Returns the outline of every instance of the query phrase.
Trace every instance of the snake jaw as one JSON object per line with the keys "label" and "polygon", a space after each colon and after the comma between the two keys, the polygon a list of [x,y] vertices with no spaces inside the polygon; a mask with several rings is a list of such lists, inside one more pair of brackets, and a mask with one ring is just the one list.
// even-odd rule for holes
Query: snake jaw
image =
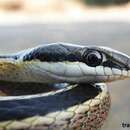
{"label": "snake jaw", "polygon": [[[26,81],[34,82],[49,83],[85,83],[96,83],[105,82],[109,82],[126,78],[129,76],[129,71],[125,69],[121,70],[117,68],[113,68],[101,66],[93,67],[88,66],[84,63],[80,62],[56,62],[58,63],[50,62],[52,63],[48,62],[32,61],[34,62],[31,62],[24,64],[24,69],[22,69],[26,74],[23,73],[24,76],[22,77],[27,78],[23,80]],[[27,75],[29,76],[26,76]]]}

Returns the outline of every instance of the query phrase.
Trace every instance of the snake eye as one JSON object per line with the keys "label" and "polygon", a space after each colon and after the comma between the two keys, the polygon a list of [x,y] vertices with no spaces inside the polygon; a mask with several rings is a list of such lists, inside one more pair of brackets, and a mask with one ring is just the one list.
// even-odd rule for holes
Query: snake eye
{"label": "snake eye", "polygon": [[93,67],[95,67],[101,64],[102,62],[102,58],[103,60],[101,53],[100,53],[97,51],[90,51],[90,52],[85,54],[84,57],[85,63],[90,66]]}

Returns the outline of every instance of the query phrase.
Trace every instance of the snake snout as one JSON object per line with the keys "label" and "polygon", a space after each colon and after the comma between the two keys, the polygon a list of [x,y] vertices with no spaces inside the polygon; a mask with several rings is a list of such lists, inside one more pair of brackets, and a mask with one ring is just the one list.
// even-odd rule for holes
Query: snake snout
{"label": "snake snout", "polygon": [[110,80],[107,81],[111,81],[118,80],[130,77],[130,56],[127,55],[123,53],[113,49],[106,47],[101,47],[97,49],[99,50],[105,55],[106,59],[106,60],[103,64],[103,65],[106,71],[107,66],[109,68],[109,72],[108,70],[104,73],[107,75],[108,73],[108,76],[110,71],[112,72],[109,77]]}
{"label": "snake snout", "polygon": [[[88,65],[92,68],[92,67],[96,70],[95,79],[92,81],[97,82],[109,82],[117,80],[120,80],[130,77],[130,57],[127,55],[123,53],[113,49],[107,47],[99,46],[91,46],[89,47],[84,51],[90,54],[90,52],[98,52],[101,56],[101,58],[99,58],[99,57],[96,53],[92,55],[91,56],[95,57],[96,55],[96,58],[100,59],[101,59],[101,60],[100,64],[95,64],[97,65],[94,67],[90,65],[92,64],[86,64]],[[96,60],[92,60],[94,61],[91,61],[91,63],[95,62],[97,63]],[[93,69],[90,69],[89,73],[94,71],[90,71]],[[91,58],[91,59],[95,59],[95,58]]]}

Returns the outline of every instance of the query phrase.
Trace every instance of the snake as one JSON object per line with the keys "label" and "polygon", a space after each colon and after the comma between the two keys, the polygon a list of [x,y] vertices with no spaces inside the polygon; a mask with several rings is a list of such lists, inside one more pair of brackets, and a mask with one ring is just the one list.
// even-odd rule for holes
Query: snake
{"label": "snake", "polygon": [[15,53],[3,55],[0,55],[0,130],[97,130],[101,128],[105,121],[108,115],[110,108],[111,104],[111,100],[109,90],[106,83],[118,80],[122,80],[130,77],[130,57],[122,52],[112,49],[108,47],[90,45],[86,46],[60,42],[55,43],[46,44],[31,48]]}

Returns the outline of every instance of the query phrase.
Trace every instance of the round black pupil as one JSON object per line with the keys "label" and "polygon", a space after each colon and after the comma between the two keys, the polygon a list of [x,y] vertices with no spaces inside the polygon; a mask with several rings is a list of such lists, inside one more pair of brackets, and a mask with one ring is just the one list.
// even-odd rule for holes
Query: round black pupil
{"label": "round black pupil", "polygon": [[86,61],[89,66],[95,67],[101,64],[102,60],[101,54],[97,52],[92,52],[88,54],[86,58]]}
{"label": "round black pupil", "polygon": [[98,57],[94,54],[92,54],[88,56],[88,61],[93,63],[94,61],[95,63],[97,59],[98,61]]}

